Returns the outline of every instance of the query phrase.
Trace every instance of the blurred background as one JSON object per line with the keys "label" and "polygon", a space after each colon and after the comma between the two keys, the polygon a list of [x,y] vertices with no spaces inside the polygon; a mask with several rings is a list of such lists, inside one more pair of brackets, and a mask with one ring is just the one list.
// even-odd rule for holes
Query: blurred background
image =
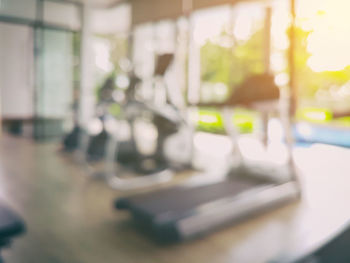
{"label": "blurred background", "polygon": [[[1,3],[1,110],[4,130],[41,140],[58,138],[71,128],[73,116],[77,111],[82,122],[87,122],[94,114],[94,107],[97,100],[96,91],[109,76],[115,76],[115,89],[126,89],[131,68],[141,80],[145,90],[151,84],[156,54],[175,53],[175,62],[167,76],[167,82],[170,90],[179,89],[184,99],[189,102],[225,100],[248,74],[263,72],[268,49],[270,68],[274,74],[276,83],[282,87],[287,87],[290,83],[288,56],[289,42],[288,29],[291,23],[290,6],[289,1],[271,1],[270,28],[268,33],[264,28],[266,21],[266,3],[255,1],[248,3],[193,3],[179,2],[173,5],[153,3],[119,3],[99,1],[86,3],[58,1],[3,1]],[[295,41],[295,98],[298,102],[295,116],[298,121],[327,124],[343,127],[348,127],[348,67],[346,31],[346,4],[340,1],[338,5],[325,1],[296,1]],[[216,111],[205,112],[200,110],[200,119],[197,124],[200,129],[220,130],[220,116]],[[265,34],[271,34],[269,48],[264,48]],[[252,126],[252,116],[246,124]],[[156,6],[159,10],[154,10],[149,6]]]}
{"label": "blurred background", "polygon": [[[347,170],[350,144],[350,45],[349,1],[342,0],[97,0],[0,0],[0,105],[1,127],[0,148],[0,197],[19,214],[18,219],[26,225],[27,231],[4,255],[6,262],[215,262],[298,262],[349,262],[350,254],[339,258],[350,243],[341,243],[341,248],[329,256],[321,247],[342,232],[350,217],[346,204],[349,199]],[[198,177],[212,180],[229,174],[233,157],[250,159],[243,166],[267,164],[283,178],[277,182],[296,181],[302,193],[301,200],[208,237],[178,245],[160,247],[135,231],[134,226],[125,213],[116,212],[113,205],[116,198],[162,189]],[[272,109],[254,105],[254,102],[278,100],[279,106]],[[291,259],[311,251],[315,261],[295,261]],[[261,81],[249,82],[252,76],[266,76]],[[291,173],[280,172],[281,167],[288,167]],[[155,207],[169,206],[151,201]],[[240,95],[241,90],[248,86],[247,94]],[[269,91],[278,93],[276,98]]]}

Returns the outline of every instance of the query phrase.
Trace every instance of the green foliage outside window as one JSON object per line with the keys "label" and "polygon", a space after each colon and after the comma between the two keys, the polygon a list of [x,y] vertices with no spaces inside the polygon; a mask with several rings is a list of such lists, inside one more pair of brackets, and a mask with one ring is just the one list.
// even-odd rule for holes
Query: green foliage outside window
{"label": "green foliage outside window", "polygon": [[234,87],[241,83],[247,75],[261,73],[264,71],[263,56],[263,30],[259,30],[253,34],[250,39],[242,43],[234,40],[233,37],[224,32],[221,34],[221,38],[231,38],[235,44],[230,47],[223,46],[208,40],[205,45],[202,46],[200,51],[201,57],[201,78],[202,82],[216,83],[220,82],[226,84],[229,89],[229,93],[233,91]]}

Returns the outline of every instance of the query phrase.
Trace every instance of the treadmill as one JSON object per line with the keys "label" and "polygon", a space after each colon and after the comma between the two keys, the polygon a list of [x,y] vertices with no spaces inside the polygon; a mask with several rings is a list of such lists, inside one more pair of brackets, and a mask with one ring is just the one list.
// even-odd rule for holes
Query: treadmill
{"label": "treadmill", "polygon": [[[291,201],[299,199],[300,193],[300,187],[291,154],[291,144],[288,108],[285,104],[281,103],[279,88],[275,85],[273,76],[265,73],[260,75],[251,76],[239,87],[227,102],[220,104],[202,105],[221,107],[224,118],[224,122],[227,132],[232,139],[234,151],[231,164],[225,175],[210,183],[200,183],[194,184],[189,182],[170,188],[142,194],[138,194],[117,199],[115,203],[116,208],[120,210],[128,210],[142,230],[152,235],[157,242],[165,243],[182,241],[202,236],[217,229]],[[243,105],[250,108],[259,109],[263,122],[263,135],[259,134],[263,145],[267,147],[269,140],[267,135],[268,125],[268,118],[279,111],[285,133],[281,143],[287,151],[287,158],[283,164],[272,164],[266,161],[255,161],[247,160],[240,148],[238,130],[232,126],[232,118],[233,108],[238,105]]]}

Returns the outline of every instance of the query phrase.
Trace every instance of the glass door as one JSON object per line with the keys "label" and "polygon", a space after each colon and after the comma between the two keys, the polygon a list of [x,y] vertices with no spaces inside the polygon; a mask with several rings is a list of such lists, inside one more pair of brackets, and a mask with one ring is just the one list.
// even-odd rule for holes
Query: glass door
{"label": "glass door", "polygon": [[64,131],[63,127],[65,121],[71,112],[73,100],[74,78],[74,59],[74,33],[67,31],[63,31],[48,29],[38,29],[36,32],[36,38],[37,48],[41,52],[36,54],[36,95],[35,99],[36,111],[36,116],[35,135],[36,139],[46,139],[54,137],[58,137],[62,135]]}

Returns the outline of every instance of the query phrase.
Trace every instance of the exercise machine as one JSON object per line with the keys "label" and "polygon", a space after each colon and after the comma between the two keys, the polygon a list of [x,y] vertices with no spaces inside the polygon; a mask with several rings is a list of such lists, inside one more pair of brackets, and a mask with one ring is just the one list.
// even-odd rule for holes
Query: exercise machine
{"label": "exercise machine", "polygon": [[73,107],[75,113],[74,120],[74,126],[71,132],[68,133],[63,139],[63,149],[68,152],[73,152],[81,147],[86,153],[86,158],[89,160],[100,160],[104,157],[105,151],[105,144],[107,140],[107,134],[105,126],[105,120],[110,117],[108,113],[108,108],[111,104],[115,102],[113,99],[114,83],[114,75],[108,77],[98,92],[98,103],[96,109],[96,117],[90,123],[92,125],[97,122],[100,124],[101,129],[95,134],[93,132],[89,131],[89,127],[85,128],[80,125],[78,121],[78,106],[76,102]]}
{"label": "exercise machine", "polygon": [[[9,208],[5,205],[1,203],[0,206],[0,251],[10,245],[13,239],[22,234],[25,232],[25,225],[23,221],[13,210]],[[4,262],[0,255],[0,263]]]}
{"label": "exercise machine", "polygon": [[[175,171],[187,169],[191,169],[193,131],[186,118],[178,108],[172,104],[166,89],[164,81],[164,77],[173,59],[173,54],[164,54],[158,56],[154,75],[156,80],[155,95],[151,101],[140,100],[137,94],[137,85],[131,85],[128,91],[125,104],[122,104],[122,111],[123,119],[127,122],[131,135],[128,141],[121,140],[117,128],[115,133],[111,134],[107,152],[106,164],[107,178],[108,182],[114,189],[123,190],[128,190],[150,186],[168,181],[173,177]],[[141,146],[148,132],[153,133],[153,140],[150,140],[153,146],[151,151],[143,151]],[[172,157],[172,154],[177,151],[178,154]],[[124,175],[132,173],[132,177]],[[172,153],[168,153],[170,148]]]}
{"label": "exercise machine", "polygon": [[[237,88],[235,93],[223,104],[205,105],[221,107],[226,130],[232,140],[233,148],[232,160],[225,174],[218,178],[216,182],[197,184],[187,183],[166,189],[143,194],[133,195],[117,199],[115,205],[118,210],[128,210],[141,228],[152,235],[156,240],[163,243],[181,241],[201,236],[221,227],[254,215],[293,200],[297,200],[300,195],[300,188],[293,161],[291,151],[292,144],[289,121],[288,106],[280,97],[279,88],[275,85],[273,76],[264,74],[249,77]],[[233,108],[240,105],[259,110],[262,116],[262,134],[256,134],[257,142],[252,138],[254,134],[241,136],[232,124]],[[283,147],[285,156],[284,162],[276,164],[264,158],[274,146],[267,135],[268,131],[268,120],[270,116],[276,116],[277,112],[284,129],[284,138],[280,138],[279,145]],[[249,142],[248,150],[253,151],[253,157],[247,156],[247,148],[243,150],[241,138],[245,143]],[[261,151],[261,155],[257,157],[255,153]]]}
{"label": "exercise machine", "polygon": [[91,120],[88,124],[88,126],[83,129],[78,126],[74,129],[76,132],[78,140],[77,139],[76,145],[80,151],[82,161],[86,163],[86,165],[103,160],[106,155],[106,144],[107,144],[109,135],[106,126],[109,122],[114,121],[114,119],[109,112],[108,108],[115,102],[113,98],[113,93],[115,90],[114,79],[114,75],[108,77],[102,86],[99,90],[98,95],[98,103],[96,109],[96,117]]}

